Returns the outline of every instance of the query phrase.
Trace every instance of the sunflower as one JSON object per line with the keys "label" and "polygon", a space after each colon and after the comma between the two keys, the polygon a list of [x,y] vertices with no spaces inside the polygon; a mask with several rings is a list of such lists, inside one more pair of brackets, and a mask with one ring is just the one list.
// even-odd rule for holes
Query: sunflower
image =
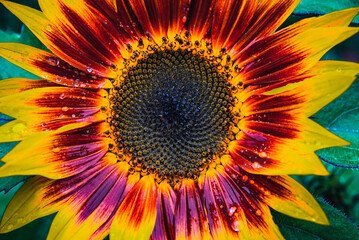
{"label": "sunflower", "polygon": [[0,111],[16,119],[0,127],[0,142],[21,141],[1,160],[6,163],[0,168],[0,176],[33,175],[19,190],[8,205],[1,222],[0,233],[8,232],[41,217],[57,212],[47,239],[102,239],[109,235],[111,239],[284,239],[272,218],[270,208],[293,217],[325,225],[329,224],[324,212],[310,193],[288,175],[293,174],[325,175],[329,174],[314,152],[319,149],[350,144],[308,118],[345,91],[355,79],[359,66],[355,63],[335,61],[318,61],[330,48],[358,32],[358,28],[347,27],[359,11],[359,7],[306,19],[275,32],[298,4],[299,0],[224,0],[220,1],[200,0],[196,1],[176,0],[39,0],[40,11],[12,2],[0,0],[3,5],[20,19],[48,49],[47,51],[16,43],[0,43],[0,56],[42,78],[38,80],[19,78],[4,79],[0,83]]}

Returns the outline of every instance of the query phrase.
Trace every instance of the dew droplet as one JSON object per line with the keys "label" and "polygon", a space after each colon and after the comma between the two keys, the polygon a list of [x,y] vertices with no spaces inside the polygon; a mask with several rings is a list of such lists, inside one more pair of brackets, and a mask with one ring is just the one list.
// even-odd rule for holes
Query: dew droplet
{"label": "dew droplet", "polygon": [[52,26],[49,24],[48,23],[45,27],[46,30],[50,32],[52,31]]}
{"label": "dew droplet", "polygon": [[60,152],[60,148],[58,147],[56,147],[51,150],[55,153],[56,153]]}
{"label": "dew droplet", "polygon": [[242,177],[242,181],[245,182],[248,180],[248,176],[247,175],[243,175]]}
{"label": "dew droplet", "polygon": [[87,70],[87,72],[91,73],[93,70],[92,68],[88,67]]}
{"label": "dew droplet", "polygon": [[17,133],[21,133],[26,131],[27,130],[27,126],[26,125],[22,123],[17,123],[19,124],[15,124],[12,128],[12,132]]}
{"label": "dew droplet", "polygon": [[265,152],[260,152],[258,155],[260,156],[258,157],[265,158],[267,157],[267,153]]}
{"label": "dew droplet", "polygon": [[59,83],[61,82],[61,78],[56,78],[55,81]]}
{"label": "dew droplet", "polygon": [[232,222],[231,226],[234,231],[238,232],[240,230],[239,227],[239,222],[240,221],[236,220]]}
{"label": "dew droplet", "polygon": [[184,24],[187,20],[187,16],[183,16],[182,20]]}
{"label": "dew droplet", "polygon": [[68,107],[64,106],[63,108],[62,106],[62,111],[66,112],[67,110],[68,112]]}
{"label": "dew droplet", "polygon": [[60,99],[64,99],[65,98],[65,94],[63,92],[59,97]]}
{"label": "dew droplet", "polygon": [[262,166],[257,162],[253,162],[252,165],[253,168],[259,168]]}
{"label": "dew droplet", "polygon": [[229,216],[234,216],[232,215],[236,212],[237,208],[238,207],[231,207],[229,210]]}
{"label": "dew droplet", "polygon": [[262,213],[259,209],[258,210],[257,209],[255,213],[257,216],[261,216],[262,214]]}

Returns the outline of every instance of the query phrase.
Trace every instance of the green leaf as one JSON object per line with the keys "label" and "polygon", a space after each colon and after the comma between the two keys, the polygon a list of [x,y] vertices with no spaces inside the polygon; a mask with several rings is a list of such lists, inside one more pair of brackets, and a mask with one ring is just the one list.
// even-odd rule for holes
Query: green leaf
{"label": "green leaf", "polygon": [[331,226],[325,226],[306,221],[295,219],[281,214],[276,212],[273,212],[274,219],[278,226],[285,239],[296,240],[314,240],[312,239],[321,240],[348,240],[359,239],[359,231],[357,227],[346,217],[337,209],[332,206],[321,199],[317,199],[319,203],[325,212],[330,222]]}
{"label": "green leaf", "polygon": [[359,168],[359,107],[358,103],[359,97],[359,80],[356,80],[352,86],[342,95],[337,99],[313,116],[314,120],[332,132],[352,143],[350,146],[329,148],[317,151],[317,154],[324,160],[335,165],[344,167]]}
{"label": "green leaf", "polygon": [[[357,0],[302,0],[294,11],[293,14],[302,15],[320,15],[343,9],[355,7],[359,7],[359,1]],[[353,21],[353,23],[359,24],[359,16],[357,16]]]}

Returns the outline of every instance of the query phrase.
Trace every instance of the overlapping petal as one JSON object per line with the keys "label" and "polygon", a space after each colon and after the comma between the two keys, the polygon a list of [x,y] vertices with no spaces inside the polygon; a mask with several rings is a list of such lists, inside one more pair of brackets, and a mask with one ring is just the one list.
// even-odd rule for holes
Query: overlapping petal
{"label": "overlapping petal", "polygon": [[105,78],[94,76],[91,74],[93,70],[91,67],[84,71],[80,71],[67,63],[52,53],[22,44],[12,43],[0,43],[0,56],[34,74],[42,78],[46,79],[55,83],[67,86],[87,88],[108,88],[110,85],[109,80]]}
{"label": "overlapping petal", "polygon": [[175,233],[176,239],[209,239],[210,237],[208,222],[199,191],[198,187],[192,179],[184,179],[178,192],[176,205],[175,212],[174,222],[175,226]]}
{"label": "overlapping petal", "polygon": [[157,202],[156,207],[157,211],[156,222],[150,239],[156,240],[175,239],[174,229],[174,221],[173,223],[175,207],[177,196],[176,198],[176,193],[168,183],[165,181],[158,185]]}
{"label": "overlapping petal", "polygon": [[120,207],[117,212],[112,225],[110,235],[111,239],[135,240],[145,240],[149,239],[155,225],[157,208],[156,210],[157,191],[157,187],[153,177],[149,176],[142,177],[128,193],[122,202]]}
{"label": "overlapping petal", "polygon": [[101,160],[108,150],[111,141],[101,135],[106,131],[107,125],[102,122],[90,124],[76,124],[75,127],[71,125],[63,127],[54,132],[48,131],[36,133],[31,135],[14,147],[2,160],[5,164],[0,169],[0,177],[15,175],[41,175],[49,178],[58,179],[71,176],[88,169]]}
{"label": "overlapping petal", "polygon": [[[111,225],[120,204],[119,200],[126,185],[127,175],[129,167],[127,163],[122,163],[120,164],[113,164],[101,170],[98,175],[89,180],[82,186],[77,188],[75,193],[71,194],[79,196],[71,200],[61,209],[54,219],[48,235],[48,239],[62,239],[64,240],[73,238],[86,240],[89,239],[102,239],[109,234]],[[102,160],[106,162],[106,157]],[[116,159],[112,156],[112,160]]]}
{"label": "overlapping petal", "polygon": [[[126,171],[126,167],[114,165],[116,162],[112,156],[108,155],[94,165],[85,171],[71,177],[57,180],[52,180],[38,176],[32,178],[21,187],[9,204],[3,216],[0,226],[0,232],[4,233],[20,227],[38,218],[54,213],[70,206],[80,206],[86,202],[90,197],[92,193],[97,195],[102,193],[96,188],[100,186],[110,173],[114,176],[116,175],[114,180],[118,182],[123,181],[123,175]],[[53,228],[59,227],[54,224]],[[80,213],[71,211],[71,213]],[[117,192],[120,188],[115,190]]]}
{"label": "overlapping petal", "polygon": [[[1,1],[1,3],[17,16],[35,35],[41,42],[60,58],[64,60],[72,66],[86,73],[88,70],[97,77],[115,77],[116,73],[112,71],[110,66],[106,66],[100,63],[97,58],[93,59],[86,56],[87,52],[84,52],[83,47],[79,45],[77,49],[64,34],[40,11],[18,4],[7,1]],[[71,40],[75,41],[78,37],[77,34],[76,37]]]}

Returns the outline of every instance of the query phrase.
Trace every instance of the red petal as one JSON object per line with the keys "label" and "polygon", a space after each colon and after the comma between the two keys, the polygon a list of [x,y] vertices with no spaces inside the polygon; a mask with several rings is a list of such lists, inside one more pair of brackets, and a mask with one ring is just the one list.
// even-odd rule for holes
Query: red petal
{"label": "red petal", "polygon": [[205,214],[202,201],[200,196],[199,191],[194,181],[190,179],[186,179],[182,181],[182,184],[179,190],[175,212],[175,229],[176,239],[206,239],[210,237],[209,232],[207,218]]}

